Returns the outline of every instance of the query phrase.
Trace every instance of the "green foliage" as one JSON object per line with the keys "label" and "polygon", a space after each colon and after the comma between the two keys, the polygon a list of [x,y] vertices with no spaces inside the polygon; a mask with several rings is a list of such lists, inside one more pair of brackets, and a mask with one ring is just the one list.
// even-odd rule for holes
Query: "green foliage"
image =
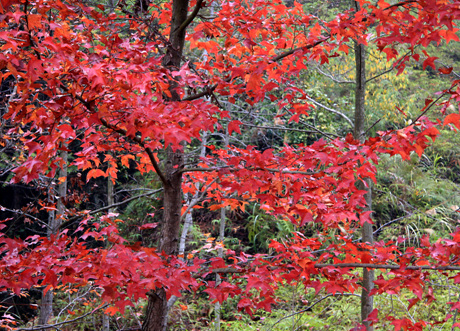
{"label": "green foliage", "polygon": [[460,205],[460,195],[458,163],[460,154],[459,137],[450,131],[445,130],[441,137],[437,139],[421,158],[416,155],[412,155],[411,160],[403,163],[399,157],[383,157],[378,166],[377,184],[374,189],[374,196],[373,207],[378,225],[382,225],[394,219],[401,218],[400,221],[384,229],[380,235],[392,237],[404,236],[416,245],[420,236],[427,233],[437,238],[450,233],[456,225],[459,217],[456,211]]}
{"label": "green foliage", "polygon": [[270,215],[260,209],[260,205],[256,204],[253,204],[251,213],[248,217],[245,227],[248,235],[248,239],[252,246],[252,249],[256,252],[267,252],[269,243],[272,239],[276,240],[285,239],[291,236],[294,226],[292,223]]}
{"label": "green foliage", "polygon": [[[144,196],[133,200],[125,206],[120,207],[120,218],[125,222],[120,224],[119,228],[121,233],[128,241],[133,242],[142,241],[144,245],[150,245],[155,241],[156,229],[152,229],[140,230],[139,227],[146,223],[151,223],[160,222],[162,215],[160,211],[162,202],[160,193],[152,195]],[[160,189],[160,184],[156,178],[151,174],[144,175],[136,174],[130,181],[136,184],[124,185],[123,191],[128,193],[127,198],[137,195],[140,195]]]}

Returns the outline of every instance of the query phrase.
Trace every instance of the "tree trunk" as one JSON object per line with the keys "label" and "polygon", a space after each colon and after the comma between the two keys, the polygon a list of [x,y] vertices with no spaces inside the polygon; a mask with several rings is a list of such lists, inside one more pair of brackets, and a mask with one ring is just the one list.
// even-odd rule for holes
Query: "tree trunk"
{"label": "tree trunk", "polygon": [[[158,246],[158,250],[170,255],[176,254],[178,247],[182,202],[182,175],[179,170],[183,167],[183,152],[179,150],[175,151],[169,146],[166,151],[166,162],[164,172],[166,183],[164,183],[163,220],[160,241]],[[163,65],[167,68],[174,70],[180,68],[184,45],[186,29],[181,27],[187,18],[189,0],[173,0],[170,35],[169,40],[170,44],[163,59]],[[164,289],[158,289],[149,292],[145,318],[142,329],[144,331],[159,331],[166,330],[167,315],[168,311],[167,306],[166,293]],[[180,97],[174,89],[174,82],[170,82],[171,101],[179,101]]]}
{"label": "tree trunk", "polygon": [[[114,184],[111,176],[108,176],[107,183],[107,205],[111,207],[114,203]],[[103,313],[102,320],[102,331],[110,331],[110,319],[108,314]],[[112,213],[114,212],[114,208],[109,208],[107,212]],[[105,244],[105,245],[107,249],[107,240]]]}
{"label": "tree trunk", "polygon": [[[64,203],[64,198],[66,197],[67,189],[67,181],[65,178],[64,181],[58,184],[58,189],[57,193],[58,197],[56,211],[50,211],[48,221],[48,227],[47,232],[48,238],[57,233],[62,222],[62,217],[65,208]],[[54,293],[52,288],[42,295],[42,298],[40,308],[39,325],[47,325],[53,314],[53,301]],[[59,177],[67,178],[67,167],[68,151],[62,151],[61,156],[63,160],[63,165],[59,172]],[[50,202],[54,202],[55,190],[54,185],[52,184],[49,191],[49,197]]]}
{"label": "tree trunk", "polygon": [[[219,241],[223,244],[225,238],[226,218],[227,220],[226,213],[226,209],[224,206],[220,211],[221,217],[219,229]],[[218,331],[221,329],[221,306],[219,302],[216,302],[215,307],[215,330]],[[229,142],[230,136],[228,132],[228,126],[225,131],[224,145],[227,149]],[[216,287],[221,284],[221,280],[220,275],[216,273]],[[223,257],[223,249],[219,247],[218,252],[218,257],[221,258]]]}
{"label": "tree trunk", "polygon": [[[225,238],[226,216],[226,208],[224,207],[220,209],[221,215],[221,217],[219,231],[219,240],[222,244]],[[221,306],[219,302],[215,302],[215,329],[216,331],[220,331],[221,327]],[[220,285],[221,284],[221,280],[220,275],[216,273],[216,287]],[[218,257],[221,258],[223,257],[223,249],[219,247],[218,252]]]}
{"label": "tree trunk", "polygon": [[[365,139],[364,134],[365,136],[365,94],[366,90],[365,51],[365,46],[356,42],[355,47],[356,75],[355,109],[355,115],[354,138],[361,141]],[[363,270],[363,287],[361,297],[361,318],[366,328],[367,331],[372,331],[373,329],[369,322],[364,322],[364,321],[373,310],[373,297],[369,295],[374,286],[374,270],[369,270],[365,268]],[[372,182],[366,178],[365,184],[363,181],[358,183],[358,189],[366,191],[365,198],[366,202],[366,206],[365,210],[371,210],[372,206],[372,195],[371,188]],[[362,242],[373,243],[373,232],[372,225],[368,223],[364,223],[362,230]]]}
{"label": "tree trunk", "polygon": [[[166,179],[169,182],[164,185],[164,213],[160,239],[158,250],[163,251],[169,255],[177,254],[180,224],[182,201],[182,193],[181,189],[182,179],[182,174],[178,171],[182,165],[182,153],[178,151],[174,152],[170,146],[167,150],[167,158],[165,170]],[[165,290],[161,288],[154,291],[150,291],[148,295],[148,305],[146,310],[146,314],[142,329],[144,331],[159,331],[166,330],[167,312],[168,314],[166,294]]]}

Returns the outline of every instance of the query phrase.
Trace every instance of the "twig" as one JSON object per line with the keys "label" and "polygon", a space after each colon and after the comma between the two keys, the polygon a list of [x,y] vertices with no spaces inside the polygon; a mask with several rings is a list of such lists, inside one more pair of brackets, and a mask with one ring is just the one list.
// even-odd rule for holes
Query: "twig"
{"label": "twig", "polygon": [[[454,271],[460,271],[460,266],[433,266],[427,265],[419,266],[409,265],[411,266],[406,266],[387,264],[356,263],[317,263],[312,266],[318,269],[330,267],[343,268],[357,268],[380,269],[384,269],[397,270],[403,268],[407,270],[431,270]],[[240,269],[229,267],[224,268],[217,268],[212,270],[213,273],[228,273],[230,274],[235,273],[241,273],[245,271],[244,269]],[[269,269],[273,269],[276,267],[269,267]]]}
{"label": "twig", "polygon": [[367,136],[367,133],[376,125],[380,122],[382,118],[381,118],[376,121],[365,131],[364,136]]}
{"label": "twig", "polygon": [[37,326],[32,328],[20,328],[15,330],[20,331],[32,331],[43,330],[52,328],[56,328],[59,326],[71,323],[73,323],[86,317],[87,316],[92,314],[101,309],[105,308],[109,305],[107,304],[104,305],[99,307],[90,312],[87,313],[81,316],[71,320],[50,325]]}
{"label": "twig", "polygon": [[402,268],[409,270],[441,270],[460,271],[460,266],[432,266],[428,265],[418,266],[405,266],[385,264],[358,263],[338,263],[336,264],[315,264],[314,267],[317,268],[333,267],[344,268],[358,268],[381,269],[385,269],[396,270]]}
{"label": "twig", "polygon": [[[117,203],[99,208],[100,209],[93,210],[88,213],[88,215],[93,215],[106,210],[120,206],[136,199],[137,199],[155,194],[160,192],[164,189],[159,189],[154,191],[134,196]],[[71,222],[81,217],[83,217],[83,215],[77,215],[67,220],[66,224],[67,223]]]}
{"label": "twig", "polygon": [[181,25],[178,29],[177,33],[179,34],[180,33],[187,28],[187,27],[193,20],[198,14],[202,6],[203,0],[197,0],[196,6],[195,7],[193,11],[186,19]]}
{"label": "twig", "polygon": [[101,118],[101,123],[106,127],[118,133],[123,136],[127,137],[127,138],[132,140],[137,143],[142,147],[143,147],[147,154],[155,170],[161,181],[164,185],[168,185],[168,182],[161,170],[156,160],[152,150],[148,147],[146,147],[144,141],[140,138],[136,136],[128,136],[126,130],[116,127],[116,126],[109,123],[105,119]]}
{"label": "twig", "polygon": [[[316,127],[309,124],[303,121],[298,121],[302,124],[310,128],[320,134],[331,140],[334,140],[334,137],[339,138],[340,138],[340,136],[336,134],[332,133],[327,133],[320,130],[316,128]],[[292,114],[291,112],[288,113]]]}
{"label": "twig", "polygon": [[290,131],[306,133],[318,133],[315,131],[311,131],[299,129],[283,127],[268,126],[264,126],[256,125],[248,123],[243,122],[241,125],[249,127],[253,127],[263,129],[270,129],[275,130]]}
{"label": "twig", "polygon": [[289,315],[285,316],[281,318],[272,325],[271,324],[270,329],[273,329],[274,326],[279,323],[283,320],[302,313],[306,312],[310,310],[315,306],[327,298],[333,296],[355,296],[359,297],[361,296],[357,294],[347,293],[338,293],[334,294],[329,294],[320,299],[319,299],[309,306],[308,307],[296,312]]}
{"label": "twig", "polygon": [[0,211],[8,211],[17,214],[21,214],[19,215],[24,216],[32,219],[38,222],[49,229],[51,229],[49,225],[38,218],[34,216],[24,212],[20,210],[16,210],[7,208],[2,206],[0,206]]}
{"label": "twig", "polygon": [[[104,118],[100,118],[101,123],[106,127],[118,133],[123,136],[128,138],[139,144],[140,146],[144,148],[147,153],[152,164],[157,174],[164,185],[168,185],[168,181],[167,181],[154,157],[152,150],[148,147],[146,147],[144,141],[140,138],[136,136],[128,136],[126,130],[117,127],[113,125],[108,122]],[[82,103],[89,112],[94,112],[91,102],[86,100],[80,95],[75,94],[74,97]],[[61,88],[69,94],[69,89],[65,85],[61,85]]]}
{"label": "twig", "polygon": [[187,214],[190,210],[192,208],[203,198],[206,192],[212,184],[213,184],[219,179],[217,176],[216,178],[203,188],[203,192],[201,192],[201,194],[195,196],[187,207],[187,208],[183,214],[181,215],[180,220],[182,221]]}
{"label": "twig", "polygon": [[[259,171],[265,171],[277,173],[288,174],[294,174],[311,175],[319,173],[316,171],[298,171],[282,170],[267,168],[248,168],[250,169],[245,168],[246,170]],[[225,169],[236,172],[234,171],[244,170],[242,169],[229,169],[228,168],[230,167],[226,166],[225,167],[203,168],[185,168],[181,170],[182,173],[191,172],[208,172],[217,171]]]}
{"label": "twig", "polygon": [[446,94],[444,93],[440,95],[436,100],[432,101],[430,105],[413,121],[411,122],[414,124],[424,115],[428,112],[429,109],[436,103]]}
{"label": "twig", "polygon": [[407,52],[405,55],[400,58],[388,69],[366,80],[366,84],[375,79],[389,72],[393,71],[396,67],[396,66],[400,64],[400,62],[410,54],[410,52]]}
{"label": "twig", "polygon": [[330,36],[325,36],[324,38],[317,41],[312,44],[307,45],[295,48],[278,55],[269,60],[270,63],[276,62],[288,56],[293,54],[298,51],[303,50],[307,50],[312,48],[322,43],[330,38]]}
{"label": "twig", "polygon": [[342,81],[334,77],[332,74],[328,73],[325,72],[320,69],[318,65],[317,67],[315,64],[315,70],[316,70],[323,75],[329,78],[336,83],[341,84],[355,84],[355,81],[350,81],[342,80]]}
{"label": "twig", "polygon": [[216,84],[209,87],[208,87],[202,92],[192,95],[182,99],[182,101],[191,101],[206,96],[210,96],[212,95],[214,90],[217,88],[217,84]]}
{"label": "twig", "polygon": [[342,117],[353,127],[354,125],[350,118],[349,118],[344,114],[343,113],[328,107],[320,103],[312,98],[308,96],[306,96],[307,99],[312,102],[316,105],[333,113],[338,115]]}

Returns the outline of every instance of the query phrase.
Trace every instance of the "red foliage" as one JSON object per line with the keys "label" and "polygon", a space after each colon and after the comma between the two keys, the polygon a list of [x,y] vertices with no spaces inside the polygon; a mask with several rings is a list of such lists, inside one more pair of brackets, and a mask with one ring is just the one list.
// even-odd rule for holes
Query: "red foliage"
{"label": "red foliage", "polygon": [[[366,44],[372,35],[370,27],[376,26],[375,43],[388,60],[400,57],[396,45],[407,45],[411,58],[420,59],[416,46],[458,40],[454,26],[460,15],[460,2],[439,0],[405,1],[391,5],[382,0],[377,2],[359,1],[362,9],[357,12],[345,11],[329,22],[320,22],[297,2],[290,8],[278,0],[224,1],[213,23],[202,20],[189,29],[187,38],[192,50],[208,52],[199,60],[185,62],[182,67],[169,70],[162,65],[163,50],[167,49],[171,4],[154,5],[147,18],[132,19],[120,11],[105,15],[102,6],[91,8],[81,2],[1,0],[0,31],[0,75],[4,80],[11,75],[15,78],[17,94],[12,97],[5,119],[15,124],[8,134],[21,142],[28,157],[14,170],[13,182],[30,182],[42,175],[54,177],[64,161],[58,154],[72,141],[82,144],[72,164],[82,170],[88,170],[86,180],[101,176],[115,179],[118,168],[134,164],[141,173],[154,172],[158,152],[169,146],[180,151],[185,143],[200,138],[200,132],[220,130],[230,115],[208,96],[217,95],[227,97],[230,102],[243,95],[251,106],[267,98],[291,113],[294,121],[309,112],[305,91],[295,87],[284,88],[289,80],[308,67],[309,61],[328,62],[329,57],[347,53],[353,40]],[[267,212],[285,217],[298,226],[311,222],[321,223],[325,230],[339,227],[350,232],[371,219],[369,212],[362,213],[364,191],[356,189],[355,182],[365,178],[375,179],[375,166],[382,152],[408,159],[412,152],[419,154],[437,137],[441,124],[421,115],[414,124],[401,130],[384,132],[362,143],[351,138],[318,141],[311,145],[286,146],[279,151],[235,148],[215,149],[199,165],[209,171],[187,173],[183,192],[194,192],[197,181],[206,184],[208,199],[220,207],[242,208],[247,201],[258,201]],[[239,308],[249,313],[257,309],[269,309],[276,301],[274,291],[280,282],[291,283],[301,282],[307,287],[333,294],[358,291],[360,278],[354,270],[362,264],[399,266],[387,272],[393,277],[378,277],[373,294],[397,293],[404,288],[416,294],[409,308],[428,295],[425,280],[431,276],[427,265],[437,270],[459,265],[460,235],[458,229],[450,238],[431,243],[424,237],[423,247],[409,249],[403,254],[395,243],[360,244],[351,242],[346,236],[329,237],[325,231],[319,238],[307,238],[298,232],[290,242],[272,242],[273,257],[233,256],[234,282],[208,283],[205,291],[211,299],[221,302],[230,296],[240,295]],[[116,224],[106,217],[107,227],[95,228],[86,220],[75,234],[63,232],[51,238],[34,236],[23,241],[0,235],[0,290],[18,291],[36,285],[56,287],[61,284],[85,285],[90,282],[104,289],[102,297],[123,311],[125,306],[142,297],[151,289],[165,288],[168,296],[196,290],[201,283],[196,276],[225,268],[228,262],[216,258],[207,270],[203,260],[184,261],[174,256],[165,256],[151,248],[127,246],[117,232]],[[426,323],[393,319],[395,330],[421,330]],[[89,238],[111,241],[110,249],[90,249],[84,243]],[[460,88],[457,80],[444,94],[460,102]],[[460,129],[460,114],[449,114],[442,123]],[[241,121],[230,121],[228,132],[240,133]],[[426,54],[422,66],[436,68],[435,58]],[[183,101],[170,101],[171,91],[178,94]],[[284,89],[284,98],[278,98],[273,91]],[[196,98],[188,91],[205,91]],[[241,197],[243,201],[228,197],[228,192]],[[156,224],[144,224],[141,229],[154,228]],[[429,99],[423,111],[434,105]],[[321,251],[317,250],[328,242],[333,242]],[[439,69],[444,75],[451,72],[447,69]]]}

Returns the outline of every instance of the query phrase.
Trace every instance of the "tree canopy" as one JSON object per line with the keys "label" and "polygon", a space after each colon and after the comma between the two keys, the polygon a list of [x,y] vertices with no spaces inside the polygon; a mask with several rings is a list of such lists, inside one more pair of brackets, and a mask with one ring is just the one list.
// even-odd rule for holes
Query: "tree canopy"
{"label": "tree canopy", "polygon": [[[366,195],[376,178],[378,161],[387,154],[409,160],[413,154],[420,156],[444,129],[460,130],[460,79],[455,77],[435,95],[428,95],[414,117],[407,120],[407,125],[376,132],[364,126],[363,113],[352,120],[342,113],[335,114],[354,126],[342,135],[332,135],[308,124],[309,115],[318,107],[305,87],[299,84],[300,77],[337,59],[370,46],[399,75],[412,62],[449,76],[453,68],[438,65],[436,56],[429,54],[429,46],[458,41],[456,23],[460,17],[460,2],[455,0],[351,1],[337,15],[324,19],[312,13],[304,3],[273,0],[202,1],[174,0],[170,2],[100,2],[47,0],[0,0],[0,78],[8,89],[1,97],[2,109],[1,147],[15,157],[10,162],[10,183],[38,183],[42,188],[62,184],[69,179],[59,171],[67,167],[88,182],[107,178],[115,184],[126,171],[136,171],[158,185],[163,192],[160,223],[138,221],[139,229],[159,229],[159,241],[135,245],[119,234],[120,219],[107,209],[81,208],[69,199],[60,208],[57,203],[78,190],[75,184],[53,199],[44,197],[34,217],[28,210],[28,222],[40,222],[49,234],[24,237],[0,234],[0,290],[17,293],[40,285],[45,293],[66,285],[98,287],[109,314],[122,313],[141,298],[148,298],[143,330],[160,330],[165,327],[169,298],[189,292],[205,293],[219,304],[230,297],[238,297],[238,308],[250,314],[259,309],[270,310],[277,302],[275,292],[280,285],[297,283],[329,294],[354,293],[361,289],[361,269],[388,269],[374,280],[370,296],[407,290],[415,294],[411,307],[419,301],[431,302],[427,280],[436,272],[460,271],[460,228],[447,237],[431,241],[429,234],[422,237],[419,247],[403,247],[404,238],[387,241],[357,240],[354,233],[373,221]],[[296,230],[290,239],[270,241],[271,254],[249,255],[226,249],[225,254],[208,258],[179,252],[179,229],[189,208],[243,210],[251,202],[257,202],[263,211],[292,223]],[[243,135],[247,119],[232,112],[238,107],[261,113],[268,103],[277,124],[294,125],[297,130],[313,131],[320,139],[308,142],[285,143],[268,149],[228,141]],[[434,321],[392,318],[395,330],[421,330]],[[363,317],[362,330],[368,330],[383,317],[375,310]],[[54,211],[58,223],[46,223],[38,213]],[[318,225],[315,235],[302,233],[303,226],[313,223]],[[190,148],[204,143],[206,150],[199,156],[191,155]],[[194,207],[182,195],[200,197]],[[0,222],[1,230],[8,230],[9,219]],[[206,135],[219,134],[224,138],[207,140]],[[453,282],[460,283],[460,276],[452,273]],[[222,250],[222,242],[211,242]]]}

